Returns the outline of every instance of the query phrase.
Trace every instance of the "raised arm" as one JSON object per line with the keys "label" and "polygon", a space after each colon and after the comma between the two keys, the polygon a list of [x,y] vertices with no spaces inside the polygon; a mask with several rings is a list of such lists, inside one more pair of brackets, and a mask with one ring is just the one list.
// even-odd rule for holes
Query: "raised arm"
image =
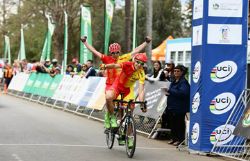
{"label": "raised arm", "polygon": [[87,40],[87,36],[83,36],[82,38],[81,36],[81,40],[84,45],[95,55],[100,58],[102,57],[102,53],[98,52],[94,47],[89,44],[88,44],[86,40]]}
{"label": "raised arm", "polygon": [[120,68],[121,68],[121,64],[102,64],[101,68],[106,69]]}
{"label": "raised arm", "polygon": [[148,43],[150,43],[152,39],[150,39],[152,38],[148,36],[145,38],[145,42],[144,42],[133,50],[131,53],[132,57],[136,54],[138,53],[146,47]]}

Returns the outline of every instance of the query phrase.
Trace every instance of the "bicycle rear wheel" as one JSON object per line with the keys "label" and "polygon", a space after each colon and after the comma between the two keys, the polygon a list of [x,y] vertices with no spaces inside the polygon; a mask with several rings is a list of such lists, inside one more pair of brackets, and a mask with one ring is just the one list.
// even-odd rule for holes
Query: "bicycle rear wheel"
{"label": "bicycle rear wheel", "polygon": [[115,136],[114,132],[110,129],[108,131],[107,129],[106,136],[106,140],[107,146],[109,149],[113,149],[112,148],[114,144],[114,140]]}
{"label": "bicycle rear wheel", "polygon": [[125,134],[126,132],[126,152],[128,157],[131,158],[133,157],[135,151],[136,145],[136,133],[135,122],[133,118],[134,117],[129,117],[126,119]]}

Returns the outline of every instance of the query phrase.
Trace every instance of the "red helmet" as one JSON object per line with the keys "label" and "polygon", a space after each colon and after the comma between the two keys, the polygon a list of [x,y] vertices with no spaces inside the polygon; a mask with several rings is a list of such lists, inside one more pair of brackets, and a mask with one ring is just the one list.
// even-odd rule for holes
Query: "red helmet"
{"label": "red helmet", "polygon": [[120,52],[121,48],[121,46],[117,43],[112,43],[114,44],[110,44],[109,49],[109,51],[110,53],[115,52]]}
{"label": "red helmet", "polygon": [[147,57],[145,54],[139,53],[141,54],[137,54],[133,57],[136,59],[145,63],[146,63],[148,58]]}

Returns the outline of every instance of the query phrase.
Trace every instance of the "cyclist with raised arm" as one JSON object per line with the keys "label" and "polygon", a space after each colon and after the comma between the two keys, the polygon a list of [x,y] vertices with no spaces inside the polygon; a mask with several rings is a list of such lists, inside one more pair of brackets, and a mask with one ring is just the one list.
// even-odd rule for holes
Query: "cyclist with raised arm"
{"label": "cyclist with raised arm", "polygon": [[[121,72],[112,85],[107,91],[106,89],[106,100],[107,106],[111,107],[110,108],[109,111],[111,116],[112,116],[114,111],[114,107],[113,100],[117,98],[119,94],[123,93],[125,98],[130,92],[130,89],[135,85],[136,81],[139,81],[139,86],[138,90],[139,96],[139,101],[144,101],[144,90],[145,74],[143,69],[143,65],[147,62],[147,56],[144,54],[136,54],[133,58],[131,62],[124,62],[116,64],[102,64],[101,67],[105,69],[113,69],[120,68]],[[116,116],[112,117],[111,121],[116,122]],[[129,140],[129,146],[133,146],[133,142],[132,141],[130,142]],[[142,111],[145,112],[147,111]]]}
{"label": "cyclist with raised arm", "polygon": [[[110,56],[105,55],[97,51],[94,47],[87,43],[87,38],[88,37],[85,36],[81,37],[81,40],[86,47],[95,55],[101,59],[104,64],[114,64],[118,63],[127,62],[131,60],[132,58],[133,57],[146,47],[147,44],[150,43],[151,39],[150,37],[146,37],[144,42],[133,50],[131,53],[120,55],[121,51],[121,47],[118,43],[114,43],[109,46],[109,48]],[[111,98],[110,93],[107,92],[111,87],[117,76],[119,75],[120,71],[119,69],[113,68],[109,68],[111,69],[107,69],[107,76],[105,92],[106,96],[106,102],[107,102],[107,98]],[[109,129],[110,127],[115,128],[118,126],[116,120],[115,116],[113,114],[113,104],[111,107],[110,103],[107,103],[107,105],[108,112],[105,113],[104,120],[104,125],[106,129]],[[133,91],[134,87],[132,85],[130,91]]]}

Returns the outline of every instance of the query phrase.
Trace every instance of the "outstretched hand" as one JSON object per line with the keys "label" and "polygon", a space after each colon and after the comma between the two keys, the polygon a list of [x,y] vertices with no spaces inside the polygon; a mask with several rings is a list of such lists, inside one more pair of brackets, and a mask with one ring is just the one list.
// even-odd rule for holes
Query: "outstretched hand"
{"label": "outstretched hand", "polygon": [[147,36],[146,38],[145,36],[145,41],[148,43],[150,43],[152,39],[151,37]]}
{"label": "outstretched hand", "polygon": [[86,42],[87,38],[87,36],[83,36],[82,35],[81,40],[83,43]]}

